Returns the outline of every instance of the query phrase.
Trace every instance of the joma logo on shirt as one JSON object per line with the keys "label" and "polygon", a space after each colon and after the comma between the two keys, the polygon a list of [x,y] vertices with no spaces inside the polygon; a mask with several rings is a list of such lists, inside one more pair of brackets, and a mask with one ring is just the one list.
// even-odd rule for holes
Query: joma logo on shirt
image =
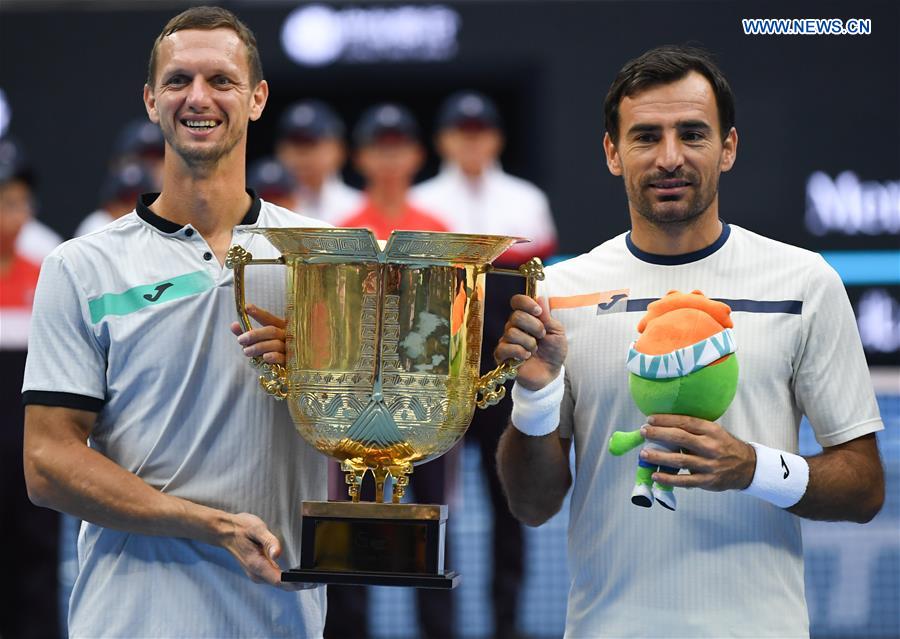
{"label": "joma logo on shirt", "polygon": [[154,302],[158,300],[166,289],[167,289],[174,285],[168,281],[167,283],[156,286],[155,289],[156,293],[152,295],[148,293],[143,295],[143,298],[150,302]]}
{"label": "joma logo on shirt", "polygon": [[623,299],[627,299],[628,295],[619,293],[612,296],[608,302],[604,302],[598,303],[598,314],[601,310],[604,311],[609,310],[619,301]]}

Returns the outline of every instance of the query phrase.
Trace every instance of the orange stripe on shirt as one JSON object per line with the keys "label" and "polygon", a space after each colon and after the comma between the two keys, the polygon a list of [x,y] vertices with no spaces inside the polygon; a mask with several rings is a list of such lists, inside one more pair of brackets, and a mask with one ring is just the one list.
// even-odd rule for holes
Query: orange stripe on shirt
{"label": "orange stripe on shirt", "polygon": [[606,291],[572,296],[552,297],[549,300],[550,309],[565,309],[595,306],[601,303],[607,303],[613,300],[613,297],[617,295],[628,295],[630,289],[620,289],[618,290]]}

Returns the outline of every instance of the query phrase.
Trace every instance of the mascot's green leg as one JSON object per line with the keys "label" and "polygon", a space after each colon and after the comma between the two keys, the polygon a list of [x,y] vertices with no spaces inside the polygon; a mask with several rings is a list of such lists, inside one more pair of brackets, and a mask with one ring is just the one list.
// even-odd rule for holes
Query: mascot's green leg
{"label": "mascot's green leg", "polygon": [[631,432],[618,431],[614,432],[609,442],[608,447],[609,452],[615,456],[620,456],[639,446],[644,442],[644,438],[640,435],[640,430],[630,431]]}
{"label": "mascot's green leg", "polygon": [[641,466],[639,466],[636,473],[636,479],[635,483],[638,485],[643,485],[650,486],[653,484],[652,477],[653,469]]}

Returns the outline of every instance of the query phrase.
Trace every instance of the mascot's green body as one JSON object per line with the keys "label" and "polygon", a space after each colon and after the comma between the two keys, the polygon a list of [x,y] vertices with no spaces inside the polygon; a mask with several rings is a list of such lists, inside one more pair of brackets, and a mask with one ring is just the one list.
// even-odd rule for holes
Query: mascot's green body
{"label": "mascot's green body", "polygon": [[[647,312],[638,325],[639,339],[630,346],[626,365],[629,370],[629,385],[632,397],[644,415],[669,414],[689,415],[714,422],[726,411],[736,392],[738,372],[729,306],[706,297],[701,292],[683,293],[671,291],[664,297],[648,306]],[[675,510],[676,500],[672,487],[652,482],[651,475],[658,470],[672,474],[678,473],[677,469],[655,466],[641,461],[637,471],[636,482],[631,499],[634,504],[645,507],[652,507],[654,499],[669,510]],[[614,455],[621,455],[645,442],[639,430],[629,432],[615,431],[609,443],[609,451]],[[650,443],[647,448],[670,450],[659,444]]]}

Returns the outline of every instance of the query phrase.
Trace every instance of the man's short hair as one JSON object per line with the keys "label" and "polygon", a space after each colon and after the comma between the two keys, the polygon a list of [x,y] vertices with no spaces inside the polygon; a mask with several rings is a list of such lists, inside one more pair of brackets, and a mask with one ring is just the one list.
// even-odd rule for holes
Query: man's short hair
{"label": "man's short hair", "polygon": [[236,33],[247,49],[251,84],[253,88],[263,80],[263,72],[255,37],[251,30],[231,12],[220,7],[210,6],[199,6],[188,9],[174,17],[167,23],[154,42],[149,61],[147,84],[152,88],[155,82],[158,48],[164,38],[178,31],[191,29],[206,30],[212,30],[222,28],[230,29]]}
{"label": "man's short hair", "polygon": [[735,123],[735,98],[727,79],[713,60],[710,52],[696,47],[673,45],[665,45],[650,50],[625,64],[619,72],[609,89],[604,104],[605,123],[606,129],[614,143],[619,139],[619,107],[623,98],[633,96],[652,87],[673,83],[680,80],[693,71],[700,73],[711,83],[716,101],[722,138],[726,137]]}

